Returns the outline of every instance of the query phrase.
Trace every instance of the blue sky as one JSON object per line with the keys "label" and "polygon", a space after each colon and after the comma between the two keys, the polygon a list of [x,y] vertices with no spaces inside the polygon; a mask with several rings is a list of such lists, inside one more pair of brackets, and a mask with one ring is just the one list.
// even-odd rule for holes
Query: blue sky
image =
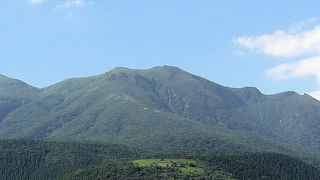
{"label": "blue sky", "polygon": [[137,1],[101,0],[2,0],[0,4],[0,74],[19,79],[37,87],[46,87],[67,78],[95,75],[103,73],[117,66],[140,69],[161,65],[168,65],[177,66],[185,70],[226,86],[237,87],[254,86],[260,89],[264,94],[271,94],[291,90],[301,93],[309,93],[320,98],[320,26],[319,1],[278,1],[251,1],[175,0],[141,0]]}

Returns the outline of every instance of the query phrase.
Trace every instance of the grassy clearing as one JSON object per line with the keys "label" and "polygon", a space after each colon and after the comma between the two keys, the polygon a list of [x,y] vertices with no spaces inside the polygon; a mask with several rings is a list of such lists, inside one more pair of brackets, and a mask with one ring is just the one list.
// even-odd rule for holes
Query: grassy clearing
{"label": "grassy clearing", "polygon": [[182,178],[188,177],[191,178],[200,178],[218,180],[234,180],[231,174],[223,171],[224,170],[219,170],[211,171],[209,176],[207,171],[206,173],[204,167],[206,167],[206,165],[201,162],[195,160],[189,159],[143,159],[139,160],[131,161],[136,165],[142,167],[160,166],[163,167],[172,167],[177,168],[179,172],[177,177]]}
{"label": "grassy clearing", "polygon": [[178,168],[181,172],[182,174],[195,175],[200,175],[204,173],[204,170],[201,165],[194,160],[186,159],[145,159],[141,160],[136,160],[132,162],[134,163],[141,167],[148,166],[154,166],[169,167],[173,167]]}

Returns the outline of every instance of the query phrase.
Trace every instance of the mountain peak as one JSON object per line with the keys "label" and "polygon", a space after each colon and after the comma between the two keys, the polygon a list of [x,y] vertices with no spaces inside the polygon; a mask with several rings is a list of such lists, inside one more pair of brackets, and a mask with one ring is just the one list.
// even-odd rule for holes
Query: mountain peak
{"label": "mountain peak", "polygon": [[286,92],[282,92],[274,95],[280,98],[282,98],[292,96],[299,96],[301,95],[294,91],[284,91]]}
{"label": "mountain peak", "polygon": [[116,67],[111,70],[108,72],[105,73],[111,76],[114,76],[118,74],[129,76],[137,73],[141,75],[144,74],[144,76],[157,77],[165,77],[170,76],[170,77],[175,74],[178,74],[186,71],[184,71],[177,67],[173,66],[163,65],[165,66],[157,66],[147,69],[131,69],[124,67]]}
{"label": "mountain peak", "polygon": [[244,87],[242,88],[234,88],[233,91],[240,97],[244,100],[247,101],[251,99],[257,100],[255,99],[257,99],[263,95],[257,88],[253,87]]}
{"label": "mountain peak", "polygon": [[184,70],[182,70],[178,67],[165,65],[163,66],[156,66],[150,69],[153,70],[161,70],[171,72],[180,72]]}
{"label": "mountain peak", "polygon": [[127,71],[131,70],[131,69],[124,67],[116,67],[112,69],[108,72],[113,72],[113,73]]}
{"label": "mountain peak", "polygon": [[253,93],[259,94],[263,94],[255,87],[244,87],[241,89],[249,91]]}
{"label": "mountain peak", "polygon": [[182,71],[179,67],[166,65],[162,65],[164,66],[157,66],[147,69],[132,69],[124,67],[116,67],[110,70],[109,72],[117,72],[122,71],[137,70],[143,70],[141,71],[148,70],[165,70],[169,71],[167,70],[172,71]]}
{"label": "mountain peak", "polygon": [[169,69],[182,70],[180,68],[175,66],[164,65],[162,66],[156,66],[151,69]]}

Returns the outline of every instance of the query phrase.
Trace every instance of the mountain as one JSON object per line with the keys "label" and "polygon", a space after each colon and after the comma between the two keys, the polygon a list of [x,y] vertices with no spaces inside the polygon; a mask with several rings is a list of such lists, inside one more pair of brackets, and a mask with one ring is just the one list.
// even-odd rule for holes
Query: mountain
{"label": "mountain", "polygon": [[320,154],[318,150],[320,145],[320,102],[307,95],[300,95],[294,92],[286,92],[273,95],[265,95],[255,88],[231,88],[223,86],[184,71],[176,67],[162,66],[144,70],[135,70],[119,67],[100,75],[89,77],[69,79],[43,89],[34,88],[20,81],[4,77],[0,77],[0,96],[2,100],[0,104],[1,111],[0,138],[5,139],[33,139],[87,141],[122,144],[132,147],[140,148],[150,152],[180,152],[231,151],[235,150],[280,152],[296,156],[320,165]]}

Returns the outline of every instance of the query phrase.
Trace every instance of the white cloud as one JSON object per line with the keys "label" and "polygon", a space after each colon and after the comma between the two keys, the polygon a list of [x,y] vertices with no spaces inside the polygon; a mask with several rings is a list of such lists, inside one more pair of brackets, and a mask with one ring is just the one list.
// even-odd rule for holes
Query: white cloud
{"label": "white cloud", "polygon": [[[266,74],[271,77],[275,79],[282,80],[293,78],[303,77],[310,76],[315,76],[317,80],[318,85],[320,86],[320,25],[314,26],[314,24],[318,19],[314,17],[310,19],[296,23],[289,27],[288,30],[277,30],[270,34],[266,34],[259,36],[244,36],[233,39],[234,43],[246,48],[257,51],[257,52],[276,57],[285,57],[290,58],[302,56],[310,56],[292,63],[281,64],[270,69],[266,70]],[[317,91],[309,92],[310,95],[319,100],[320,100],[320,90]]]}
{"label": "white cloud", "polygon": [[316,99],[320,100],[320,91],[314,91],[312,92],[306,93],[310,95]]}
{"label": "white cloud", "polygon": [[[305,59],[304,59],[300,61],[292,63],[284,64],[279,65],[270,69],[266,71],[268,75],[276,79],[283,79],[281,80],[287,79],[300,77],[311,76],[315,76],[317,80],[318,85],[320,85],[320,56],[317,56]],[[314,91],[312,92],[307,93],[320,101],[320,91]]]}
{"label": "white cloud", "polygon": [[[237,45],[238,44],[243,47],[254,50],[258,52],[277,57],[294,57],[302,55],[320,54],[320,26],[318,25],[312,29],[308,30],[298,33],[292,33],[288,31],[278,30],[271,34],[267,34],[255,37],[251,36],[246,36],[235,38],[234,41]],[[296,31],[303,26],[302,24],[296,25],[295,30],[291,29],[291,31]]]}
{"label": "white cloud", "polygon": [[268,75],[276,79],[287,79],[291,78],[302,77],[310,75],[312,75],[316,76],[319,86],[320,84],[320,56],[316,56],[314,57],[308,58],[297,62],[285,64],[282,64],[272,68],[272,69],[267,70],[267,75]]}
{"label": "white cloud", "polygon": [[32,4],[39,4],[43,2],[43,0],[30,0],[29,3]]}
{"label": "white cloud", "polygon": [[308,28],[309,26],[314,24],[314,22],[315,22],[319,19],[316,17],[312,17],[312,18],[302,21],[292,24],[289,28],[289,32],[292,33],[296,33],[305,28]]}
{"label": "white cloud", "polygon": [[84,4],[84,1],[82,0],[69,0],[71,1],[67,1],[63,3],[56,5],[55,7],[59,9],[72,7],[75,6],[79,6]]}

